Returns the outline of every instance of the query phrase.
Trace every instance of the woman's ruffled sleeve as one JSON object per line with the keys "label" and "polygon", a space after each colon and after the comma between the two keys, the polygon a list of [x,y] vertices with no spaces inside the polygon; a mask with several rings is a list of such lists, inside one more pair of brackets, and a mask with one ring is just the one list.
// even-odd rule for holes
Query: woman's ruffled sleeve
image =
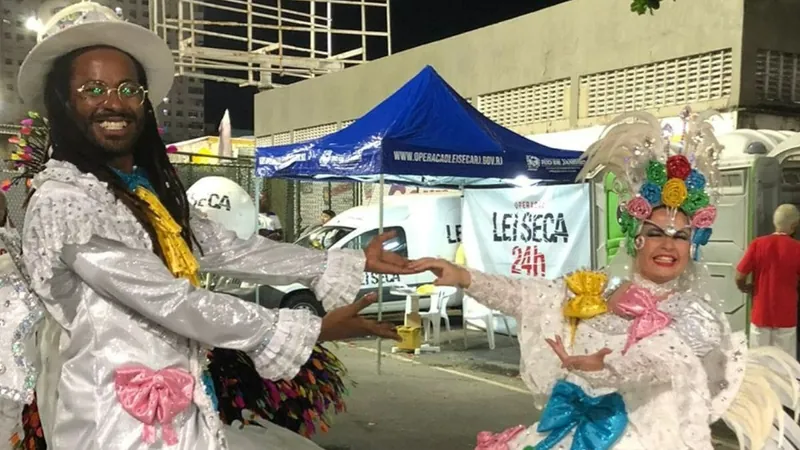
{"label": "woman's ruffled sleeve", "polygon": [[203,252],[196,252],[202,271],[260,284],[283,285],[298,283],[311,287],[326,309],[330,309],[352,303],[360,290],[365,266],[365,256],[361,250],[336,249],[325,252],[306,248],[296,245],[276,242],[256,234],[246,240],[239,239],[235,233],[224,228],[209,219],[201,212],[193,209],[191,224]]}
{"label": "woman's ruffled sleeve", "polygon": [[538,278],[516,279],[500,275],[488,274],[475,270],[470,270],[471,284],[465,293],[480,303],[492,309],[517,318],[521,317],[524,308],[528,314],[537,315],[537,310],[550,307],[554,298],[559,304],[565,299],[566,291],[562,282]]}

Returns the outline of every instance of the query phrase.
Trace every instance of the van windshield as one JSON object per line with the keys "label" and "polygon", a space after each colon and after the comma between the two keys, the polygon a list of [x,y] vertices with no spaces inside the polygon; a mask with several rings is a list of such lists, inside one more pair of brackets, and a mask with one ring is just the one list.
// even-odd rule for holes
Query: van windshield
{"label": "van windshield", "polygon": [[335,244],[354,230],[354,228],[344,227],[318,227],[296,241],[296,244],[307,248],[311,248],[321,250],[328,250]]}

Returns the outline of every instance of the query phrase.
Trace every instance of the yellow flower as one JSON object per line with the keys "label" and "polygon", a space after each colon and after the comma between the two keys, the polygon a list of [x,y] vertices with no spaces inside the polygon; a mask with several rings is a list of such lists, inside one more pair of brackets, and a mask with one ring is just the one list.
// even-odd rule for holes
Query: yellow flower
{"label": "yellow flower", "polygon": [[678,178],[672,178],[667,181],[662,188],[662,203],[667,206],[673,208],[679,207],[685,200],[687,198],[688,192],[686,187],[684,181]]}

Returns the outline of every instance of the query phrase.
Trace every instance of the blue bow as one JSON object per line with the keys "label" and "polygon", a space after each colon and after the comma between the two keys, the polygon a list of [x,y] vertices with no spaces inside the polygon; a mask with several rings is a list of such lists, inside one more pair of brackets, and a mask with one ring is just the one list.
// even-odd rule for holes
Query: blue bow
{"label": "blue bow", "polygon": [[550,433],[547,437],[534,447],[528,446],[524,450],[550,450],[565,438],[575,428],[571,450],[609,450],[622,435],[628,423],[627,414],[622,396],[618,392],[597,397],[587,396],[581,388],[574,384],[561,380],[554,387],[550,398],[543,412],[537,429],[539,433]]}
{"label": "blue bow", "polygon": [[148,178],[145,170],[137,167],[132,173],[128,174],[113,168],[112,169],[115,173],[120,178],[130,191],[134,191],[140,186],[153,192],[155,192]]}

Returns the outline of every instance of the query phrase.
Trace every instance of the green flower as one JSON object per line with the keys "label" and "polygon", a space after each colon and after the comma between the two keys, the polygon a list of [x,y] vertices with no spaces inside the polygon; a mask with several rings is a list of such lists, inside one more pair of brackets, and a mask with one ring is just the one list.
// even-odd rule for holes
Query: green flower
{"label": "green flower", "polygon": [[635,241],[634,243],[635,237],[633,236],[626,236],[625,245],[626,243],[626,249],[627,253],[631,256],[635,256],[637,251],[635,245]]}
{"label": "green flower", "polygon": [[647,180],[659,186],[663,186],[667,180],[667,173],[666,168],[664,164],[654,160],[651,160],[648,164],[646,171]]}
{"label": "green flower", "polygon": [[627,235],[633,231],[635,234],[637,222],[636,219],[632,216],[625,210],[620,216],[619,222],[620,228],[623,233]]}
{"label": "green flower", "polygon": [[690,190],[686,199],[682,204],[681,208],[684,212],[690,216],[694,214],[698,210],[708,205],[710,200],[708,194],[703,190],[692,190],[691,192]]}

